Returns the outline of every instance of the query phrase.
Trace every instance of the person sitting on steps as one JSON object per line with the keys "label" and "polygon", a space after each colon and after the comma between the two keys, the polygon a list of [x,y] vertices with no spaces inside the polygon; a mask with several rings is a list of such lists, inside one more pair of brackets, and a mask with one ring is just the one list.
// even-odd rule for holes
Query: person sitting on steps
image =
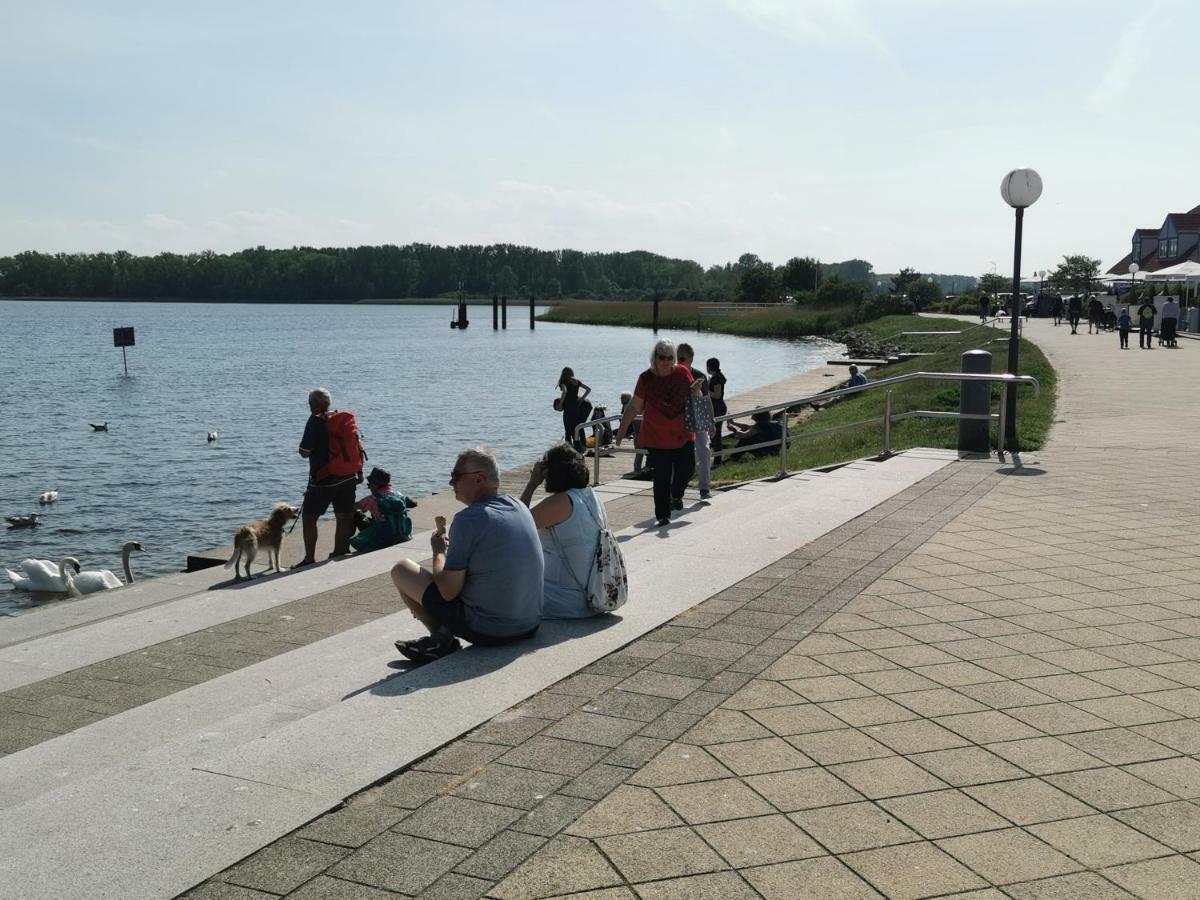
{"label": "person sitting on steps", "polygon": [[395,642],[398,650],[406,657],[419,663],[431,662],[461,648],[458,638],[483,646],[498,646],[530,637],[537,631],[542,615],[544,565],[542,548],[530,509],[509,495],[500,493],[499,466],[491,450],[474,447],[459,454],[449,480],[457,499],[467,507],[453,518],[448,536],[442,519],[430,540],[433,558],[428,569],[409,559],[399,561],[391,571],[392,580],[409,610],[430,632],[427,638]]}

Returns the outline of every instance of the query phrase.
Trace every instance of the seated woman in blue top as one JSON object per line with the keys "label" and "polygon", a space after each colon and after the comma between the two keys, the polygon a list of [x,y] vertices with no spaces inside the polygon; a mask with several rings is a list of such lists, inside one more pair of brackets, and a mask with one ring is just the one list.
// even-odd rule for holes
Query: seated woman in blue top
{"label": "seated woman in blue top", "polygon": [[528,507],[538,486],[544,483],[548,495],[531,510],[543,551],[545,564],[543,618],[552,619],[582,618],[594,615],[587,602],[586,586],[592,572],[601,527],[605,519],[602,507],[589,486],[588,469],[581,454],[565,442],[554,445],[532,468],[528,482],[520,498]]}

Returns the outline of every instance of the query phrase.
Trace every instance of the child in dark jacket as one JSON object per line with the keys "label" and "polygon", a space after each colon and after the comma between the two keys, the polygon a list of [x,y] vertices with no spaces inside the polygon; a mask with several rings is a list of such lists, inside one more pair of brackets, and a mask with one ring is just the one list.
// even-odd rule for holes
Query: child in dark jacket
{"label": "child in dark jacket", "polygon": [[1123,307],[1120,315],[1117,321],[1117,328],[1119,335],[1119,345],[1121,349],[1128,349],[1129,334],[1132,326],[1132,320],[1127,307]]}
{"label": "child in dark jacket", "polygon": [[358,552],[367,552],[396,544],[411,539],[412,525],[407,510],[416,506],[416,502],[403,495],[394,492],[390,483],[390,473],[375,466],[366,480],[371,494],[354,504],[356,511],[370,514],[370,519],[350,541],[352,547]]}

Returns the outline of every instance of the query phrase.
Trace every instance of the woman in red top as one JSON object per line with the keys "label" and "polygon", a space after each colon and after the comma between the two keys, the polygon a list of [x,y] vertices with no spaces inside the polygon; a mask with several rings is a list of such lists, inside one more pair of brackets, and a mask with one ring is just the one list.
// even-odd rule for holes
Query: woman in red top
{"label": "woman in red top", "polygon": [[689,396],[700,396],[700,383],[694,382],[688,368],[678,365],[674,343],[662,339],[655,344],[650,359],[650,367],[639,376],[632,401],[625,410],[616,438],[617,445],[622,442],[636,416],[643,415],[636,445],[647,450],[653,473],[653,488],[655,515],[658,526],[669,524],[671,509],[682,509],[683,494],[694,467],[694,435],[684,428],[684,411]]}

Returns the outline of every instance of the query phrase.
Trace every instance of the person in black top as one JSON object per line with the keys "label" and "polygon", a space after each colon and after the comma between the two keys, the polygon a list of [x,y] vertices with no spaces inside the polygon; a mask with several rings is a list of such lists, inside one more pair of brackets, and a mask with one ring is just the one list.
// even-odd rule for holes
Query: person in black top
{"label": "person in black top", "polygon": [[[718,358],[713,357],[706,360],[708,389],[715,416],[719,417],[727,414],[728,410],[725,397],[726,378],[720,368],[720,363]],[[722,436],[724,422],[717,422],[711,442],[712,451],[717,452],[723,449]]]}
{"label": "person in black top", "polygon": [[1102,328],[1103,322],[1104,309],[1103,305],[1095,295],[1091,295],[1088,305],[1089,329],[1089,334],[1093,333],[1093,325],[1095,328],[1095,334],[1099,334]]}
{"label": "person in black top", "polygon": [[1082,311],[1082,301],[1079,295],[1077,294],[1072,296],[1068,302],[1068,319],[1071,330],[1071,334],[1077,334],[1077,330]]}
{"label": "person in black top", "polygon": [[1154,321],[1157,314],[1157,309],[1153,301],[1153,293],[1147,293],[1138,309],[1137,316],[1137,321],[1139,329],[1139,348],[1153,349],[1153,331]]}
{"label": "person in black top", "polygon": [[581,441],[575,433],[576,426],[587,420],[587,416],[591,411],[591,404],[585,402],[592,389],[575,377],[573,370],[569,367],[563,367],[557,386],[561,393],[561,407],[566,441],[582,453]]}
{"label": "person in black top", "polygon": [[320,470],[329,462],[329,440],[324,418],[331,408],[332,400],[329,391],[323,387],[310,392],[308,399],[310,413],[299,448],[299,454],[309,461],[310,477],[302,505],[302,519],[305,556],[296,566],[302,566],[314,563],[318,532],[318,519],[333,505],[336,524],[334,547],[331,556],[341,556],[350,553],[349,541],[354,532],[354,508],[357,484],[361,479],[361,475],[319,477]]}
{"label": "person in black top", "polygon": [[[711,442],[712,432],[708,431],[696,432],[694,444],[693,472],[698,461],[699,474],[698,486],[701,499],[708,499],[710,494]],[[700,382],[703,397],[710,397],[710,386],[706,375],[693,367],[694,351],[689,343],[680,343],[677,347],[677,362],[688,368],[694,381]]]}

